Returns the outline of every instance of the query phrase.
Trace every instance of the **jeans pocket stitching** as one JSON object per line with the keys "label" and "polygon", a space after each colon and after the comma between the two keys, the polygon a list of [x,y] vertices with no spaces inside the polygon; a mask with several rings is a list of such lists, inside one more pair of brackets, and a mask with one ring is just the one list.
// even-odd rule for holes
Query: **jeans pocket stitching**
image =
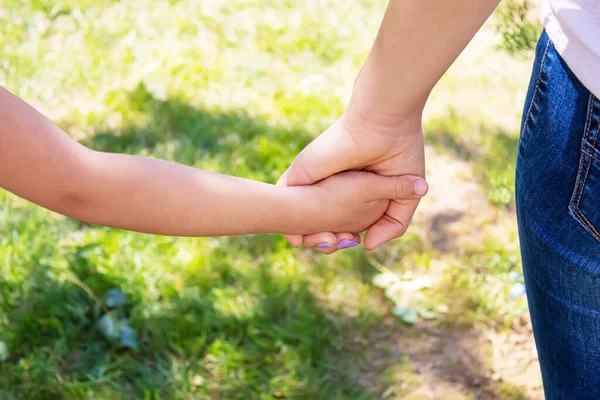
{"label": "jeans pocket stitching", "polygon": [[[583,171],[584,167],[583,158],[580,163],[577,175],[575,186],[570,205],[572,209],[578,208],[579,203],[579,194],[583,191],[580,191],[579,185]],[[584,143],[588,136],[591,125],[591,118],[593,110],[594,100],[594,96],[590,94],[588,102],[589,104],[588,114],[588,118],[586,124],[586,131],[584,135],[582,143]]]}
{"label": "jeans pocket stitching", "polygon": [[[585,152],[585,144],[589,137],[589,133],[591,129],[592,122],[592,118],[595,102],[595,96],[590,95],[590,107],[588,111],[588,120],[586,130],[582,142],[582,152]],[[577,201],[577,207],[580,211],[580,204],[583,193],[589,172],[592,163],[590,159],[587,163],[587,166],[584,179],[580,189]],[[586,219],[582,212],[582,216]],[[580,173],[583,172],[581,168]]]}
{"label": "jeans pocket stitching", "polygon": [[[595,149],[596,147],[597,140],[600,133],[600,124],[599,124],[595,134],[594,141],[592,145],[592,149]],[[595,101],[595,98],[592,94],[592,96]],[[592,112],[593,114],[593,109]]]}
{"label": "jeans pocket stitching", "polygon": [[[588,153],[585,149],[585,144],[589,137],[589,133],[591,129],[592,121],[592,117],[594,110],[595,103],[596,99],[594,95],[590,95],[590,106],[587,127],[582,143],[582,152],[586,154],[595,159],[595,157]],[[577,207],[580,211],[580,204],[583,194],[589,173],[593,162],[589,159],[587,166],[585,175],[580,191],[577,202]],[[596,141],[600,130],[600,123],[599,125],[593,142],[592,148],[595,148]],[[582,214],[584,219],[589,222],[583,213]]]}
{"label": "jeans pocket stitching", "polygon": [[587,218],[579,208],[577,208],[576,211],[577,216],[579,217],[581,221],[588,229],[588,230],[594,238],[600,241],[600,234],[596,229],[594,226]]}
{"label": "jeans pocket stitching", "polygon": [[521,138],[523,138],[528,124],[529,123],[533,107],[538,97],[540,82],[541,84],[542,76],[546,59],[549,49],[551,45],[551,41],[549,38],[545,49],[544,54],[540,63],[540,69],[536,85],[531,103],[529,107],[521,135]]}
{"label": "jeans pocket stitching", "polygon": [[586,154],[588,156],[599,162],[600,162],[600,158],[599,158],[586,150],[581,151]]}
{"label": "jeans pocket stitching", "polygon": [[586,131],[584,135],[583,140],[586,141],[589,137],[589,133],[591,129],[593,113],[596,99],[594,95],[590,94],[589,98],[589,102],[588,117],[586,125]]}
{"label": "jeans pocket stitching", "polygon": [[[587,167],[586,172],[581,188],[578,201],[577,202],[577,209],[579,213],[581,218],[585,221],[589,228],[593,231],[593,235],[600,241],[600,234],[595,227],[589,220],[581,210],[580,208],[580,204],[586,184],[587,180],[593,161],[589,159]],[[591,158],[597,160],[597,158],[591,154],[584,150],[581,150]],[[596,139],[600,131],[600,125],[596,133]],[[594,140],[594,146],[596,141]]]}
{"label": "jeans pocket stitching", "polygon": [[[585,143],[589,137],[589,133],[591,129],[592,116],[596,99],[594,95],[590,94],[590,106],[588,112],[589,112],[586,130],[582,142],[582,153],[586,155],[581,158],[580,167],[578,171],[575,189],[571,201],[571,210],[579,221],[590,233],[594,238],[600,241],[600,234],[593,224],[589,220],[582,211],[580,207],[580,204],[592,164],[592,159],[599,161],[596,157],[589,153],[585,148]],[[594,147],[600,131],[600,126],[599,124],[594,140]],[[585,175],[582,183],[580,186],[581,177],[585,168]],[[585,161],[585,156],[589,157],[589,159]]]}
{"label": "jeans pocket stitching", "polygon": [[595,227],[589,220],[581,210],[580,204],[590,170],[591,168],[592,162],[590,159],[587,163],[586,173],[580,190],[576,207],[577,213],[579,216],[591,231],[592,235],[597,239],[600,240],[600,234]]}

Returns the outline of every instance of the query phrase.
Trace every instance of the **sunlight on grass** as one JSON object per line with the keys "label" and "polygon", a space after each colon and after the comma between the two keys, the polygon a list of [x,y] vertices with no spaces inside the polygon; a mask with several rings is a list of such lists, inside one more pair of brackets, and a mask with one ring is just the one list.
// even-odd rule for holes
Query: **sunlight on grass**
{"label": "sunlight on grass", "polygon": [[501,128],[490,126],[484,122],[458,115],[454,109],[450,108],[446,116],[433,118],[428,121],[425,126],[425,135],[426,141],[440,151],[454,154],[459,158],[474,164],[474,171],[486,190],[486,194],[490,202],[501,209],[506,209],[514,203],[514,191],[516,156],[519,135],[517,130],[508,133]]}

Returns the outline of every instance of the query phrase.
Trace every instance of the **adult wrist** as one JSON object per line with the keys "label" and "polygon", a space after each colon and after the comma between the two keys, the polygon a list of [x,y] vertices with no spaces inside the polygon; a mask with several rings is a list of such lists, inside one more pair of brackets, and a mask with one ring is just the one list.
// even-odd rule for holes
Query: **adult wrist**
{"label": "adult wrist", "polygon": [[352,123],[385,128],[395,128],[408,125],[420,126],[424,107],[430,91],[412,94],[412,88],[404,87],[400,90],[397,85],[392,85],[380,77],[385,74],[379,73],[367,62],[356,78],[349,104],[345,113]]}

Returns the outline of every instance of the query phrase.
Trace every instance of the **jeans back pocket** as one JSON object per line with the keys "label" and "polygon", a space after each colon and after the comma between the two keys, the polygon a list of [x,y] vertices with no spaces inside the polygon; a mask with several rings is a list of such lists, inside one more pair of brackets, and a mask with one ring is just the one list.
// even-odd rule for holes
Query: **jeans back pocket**
{"label": "jeans back pocket", "polygon": [[580,163],[574,190],[570,203],[569,210],[571,214],[594,238],[600,242],[600,141],[598,137],[600,134],[600,101],[590,94],[589,106],[586,126],[582,142]]}

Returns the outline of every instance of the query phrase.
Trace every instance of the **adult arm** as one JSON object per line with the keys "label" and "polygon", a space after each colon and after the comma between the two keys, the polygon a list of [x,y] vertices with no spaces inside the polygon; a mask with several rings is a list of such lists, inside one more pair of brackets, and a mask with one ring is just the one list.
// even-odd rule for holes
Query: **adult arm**
{"label": "adult arm", "polygon": [[[371,51],[356,79],[349,105],[343,115],[328,129],[304,149],[281,178],[280,183],[286,185],[306,185],[341,171],[353,169],[364,169],[383,175],[413,174],[425,177],[425,165],[421,121],[423,108],[432,89],[476,33],[498,4],[500,0],[391,0]],[[365,238],[365,248],[372,249],[387,241],[402,236],[405,232],[420,201],[412,199],[391,202],[386,214],[369,229]],[[315,246],[319,243],[339,240],[340,236],[330,232],[303,237],[293,236],[288,237],[294,245]]]}

